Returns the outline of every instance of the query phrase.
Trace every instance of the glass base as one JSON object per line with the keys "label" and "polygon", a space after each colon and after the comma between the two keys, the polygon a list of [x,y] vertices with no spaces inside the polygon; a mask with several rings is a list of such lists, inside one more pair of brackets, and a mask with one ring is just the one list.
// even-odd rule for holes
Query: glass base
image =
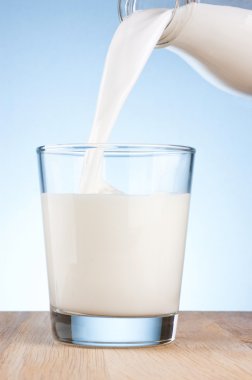
{"label": "glass base", "polygon": [[178,314],[173,314],[151,317],[114,317],[74,314],[66,314],[61,311],[51,307],[51,317],[53,334],[56,340],[65,343],[82,346],[93,347],[139,347],[152,346],[170,343],[175,339]]}

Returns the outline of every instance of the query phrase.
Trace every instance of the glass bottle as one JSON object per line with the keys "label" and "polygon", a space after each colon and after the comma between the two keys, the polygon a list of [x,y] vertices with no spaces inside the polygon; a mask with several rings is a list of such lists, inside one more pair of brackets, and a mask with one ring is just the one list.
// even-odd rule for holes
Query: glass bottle
{"label": "glass bottle", "polygon": [[119,15],[121,20],[137,11],[143,11],[147,9],[157,9],[170,11],[170,18],[164,31],[157,45],[160,48],[164,47],[173,51],[180,56],[195,69],[202,76],[217,87],[247,94],[252,94],[252,0],[205,0],[198,2],[193,0],[119,0],[118,5]]}

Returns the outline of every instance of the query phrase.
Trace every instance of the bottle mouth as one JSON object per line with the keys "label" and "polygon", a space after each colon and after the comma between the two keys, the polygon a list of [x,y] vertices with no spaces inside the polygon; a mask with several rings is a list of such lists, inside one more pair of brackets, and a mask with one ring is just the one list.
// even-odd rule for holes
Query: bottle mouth
{"label": "bottle mouth", "polygon": [[[137,11],[140,11],[150,9],[165,9],[176,10],[176,8],[178,8],[180,4],[180,0],[118,0],[118,12],[120,20],[122,21],[127,17],[133,13]],[[182,4],[183,3],[187,0],[182,0]]]}
{"label": "bottle mouth", "polygon": [[167,24],[163,34],[157,44],[157,48],[162,47],[169,45],[169,43],[167,40],[167,30],[169,26],[172,22],[175,16],[177,9],[189,4],[190,3],[195,3],[199,0],[118,0],[118,13],[120,21],[122,21],[133,13],[149,9],[157,9],[172,10],[170,19]]}

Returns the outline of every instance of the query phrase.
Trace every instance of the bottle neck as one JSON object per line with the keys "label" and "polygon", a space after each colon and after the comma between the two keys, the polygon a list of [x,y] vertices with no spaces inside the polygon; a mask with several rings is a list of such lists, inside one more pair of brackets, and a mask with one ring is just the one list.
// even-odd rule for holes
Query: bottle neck
{"label": "bottle neck", "polygon": [[137,11],[142,11],[148,9],[166,9],[171,11],[171,17],[168,23],[163,35],[157,45],[157,47],[163,47],[168,45],[170,41],[174,38],[174,33],[172,33],[170,25],[172,25],[178,11],[182,9],[186,9],[185,6],[191,3],[197,2],[199,0],[118,0],[118,12],[120,20],[123,21],[127,17]]}

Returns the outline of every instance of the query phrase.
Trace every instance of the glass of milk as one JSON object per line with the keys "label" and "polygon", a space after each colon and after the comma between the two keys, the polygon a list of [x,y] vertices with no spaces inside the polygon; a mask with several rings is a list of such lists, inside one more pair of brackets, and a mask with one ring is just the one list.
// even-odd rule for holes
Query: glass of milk
{"label": "glass of milk", "polygon": [[[41,193],[51,311],[52,328],[54,337],[61,342],[85,346],[121,347],[157,345],[172,342],[175,338],[178,314],[191,186],[195,150],[189,147],[166,145],[115,145],[109,144],[91,145],[66,145],[42,146],[37,149],[41,184]],[[83,178],[86,183],[92,183],[92,186],[83,186]]]}

